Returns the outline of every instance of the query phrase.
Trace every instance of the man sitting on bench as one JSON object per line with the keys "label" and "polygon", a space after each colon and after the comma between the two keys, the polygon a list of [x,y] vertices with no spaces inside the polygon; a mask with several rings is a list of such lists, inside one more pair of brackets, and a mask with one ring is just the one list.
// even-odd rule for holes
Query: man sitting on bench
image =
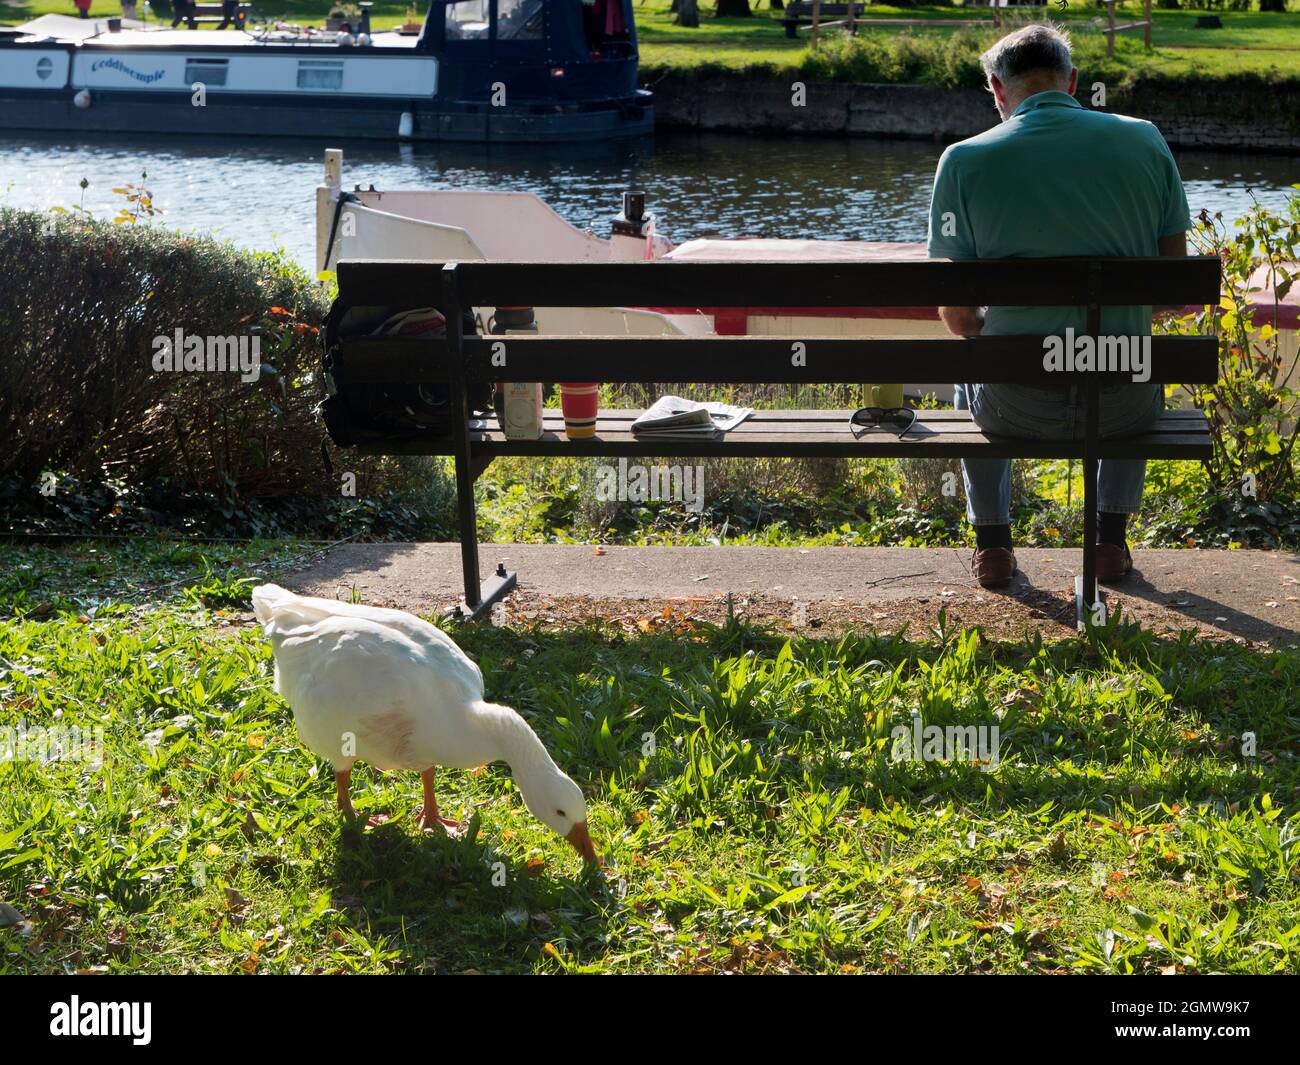
{"label": "man sitting on bench", "polygon": [[[1152,123],[1083,108],[1074,98],[1077,80],[1067,37],[1049,25],[1036,24],[1007,35],[981,57],[1002,124],[950,147],[941,156],[935,176],[929,223],[929,256],[956,260],[1088,256],[1184,256],[1191,219],[1175,159]],[[1084,429],[1082,382],[1076,378],[1056,387],[956,384],[955,401],[988,434],[1029,439],[1080,439]],[[962,460],[968,519],[975,527],[977,545],[971,567],[981,586],[1008,585],[1016,571],[1010,526],[1010,460]],[[1127,516],[1140,508],[1145,472],[1145,460],[1102,460],[1099,465],[1097,577],[1102,582],[1120,581],[1133,566],[1125,535]],[[941,307],[940,314],[949,331],[959,336],[1022,335],[1064,336],[1067,328],[1087,333],[1085,307]],[[1100,389],[1100,435],[1131,436],[1151,429],[1163,411],[1163,392],[1159,385],[1129,383]],[[1103,310],[1102,333],[1107,336],[1150,335],[1152,307],[1111,307]]]}

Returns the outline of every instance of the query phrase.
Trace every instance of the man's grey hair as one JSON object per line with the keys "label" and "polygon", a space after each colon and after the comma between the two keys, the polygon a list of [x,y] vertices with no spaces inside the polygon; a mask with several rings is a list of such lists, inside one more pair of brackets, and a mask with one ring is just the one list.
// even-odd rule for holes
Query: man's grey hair
{"label": "man's grey hair", "polygon": [[1005,85],[1027,74],[1038,73],[1058,76],[1067,80],[1073,68],[1068,35],[1049,24],[1031,24],[1002,38],[980,57],[986,76],[992,76]]}

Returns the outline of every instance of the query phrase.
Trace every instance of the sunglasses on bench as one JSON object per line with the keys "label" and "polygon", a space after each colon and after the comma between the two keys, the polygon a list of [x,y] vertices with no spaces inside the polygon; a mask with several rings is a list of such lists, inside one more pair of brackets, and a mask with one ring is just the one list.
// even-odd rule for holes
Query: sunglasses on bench
{"label": "sunglasses on bench", "polygon": [[866,432],[876,430],[886,431],[899,436],[906,434],[916,422],[916,412],[910,408],[900,407],[887,408],[877,407],[864,407],[855,411],[850,418],[850,427],[856,438]]}

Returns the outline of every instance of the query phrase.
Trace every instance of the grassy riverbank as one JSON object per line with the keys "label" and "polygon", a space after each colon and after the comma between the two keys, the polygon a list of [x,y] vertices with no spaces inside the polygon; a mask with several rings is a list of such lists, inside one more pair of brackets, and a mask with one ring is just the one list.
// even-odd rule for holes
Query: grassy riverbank
{"label": "grassy riverbank", "polygon": [[[1063,15],[1054,11],[1053,18],[1071,31],[1079,57],[1087,63],[1090,76],[1116,81],[1124,77],[1228,77],[1244,75],[1300,77],[1300,13],[1220,12],[1225,27],[1217,32],[1193,29],[1199,11],[1156,11],[1152,53],[1144,51],[1140,34],[1121,35],[1113,61],[1105,58],[1104,17],[1098,8],[1073,6]],[[833,78],[853,76],[835,43],[840,35],[828,33],[830,58],[819,61],[808,45],[806,33],[797,40],[785,39],[783,27],[764,10],[752,19],[704,19],[699,30],[673,26],[668,0],[650,0],[636,7],[644,71],[768,67],[783,71],[814,71]],[[977,54],[1001,34],[984,8],[902,7],[871,5],[869,18],[925,20],[925,27],[881,26],[858,38],[865,45],[889,42],[897,52],[900,38],[907,41],[906,50],[931,57],[902,81],[943,81],[939,73],[950,49]],[[1117,6],[1117,22],[1140,18],[1141,4],[1130,3]],[[986,22],[988,27],[968,28],[945,24],[976,19]]]}
{"label": "grassy riverbank", "polygon": [[[1296,972],[1300,967],[1296,749],[1300,654],[1155,635],[1124,624],[1093,640],[990,642],[971,632],[855,633],[837,639],[793,638],[736,621],[720,627],[681,621],[629,634],[601,622],[562,628],[470,626],[455,635],[484,668],[488,697],[516,705],[589,796],[589,824],[610,867],[601,875],[580,872],[575,854],[528,815],[504,766],[438,776],[443,810],[475,821],[478,833],[456,841],[415,831],[418,777],[358,769],[353,785],[358,810],[394,818],[359,837],[335,813],[330,771],[301,747],[289,709],[272,690],[270,649],[247,619],[247,590],[236,578],[274,576],[299,544],[265,542],[207,547],[136,541],[0,548],[0,572],[23,575],[0,592],[0,729],[103,729],[103,762],[0,760],[1,972],[266,973],[335,972]],[[915,716],[939,725],[999,725],[999,765],[895,759],[891,735]]]}
{"label": "grassy riverbank", "polygon": [[[1114,60],[1107,60],[1100,26],[1106,21],[1100,8],[1080,3],[1052,16],[1072,30],[1088,76],[1117,82],[1125,77],[1159,78],[1300,77],[1300,13],[1216,12],[1224,23],[1221,30],[1195,29],[1198,10],[1155,11],[1154,50],[1147,54],[1138,34],[1122,35]],[[674,25],[669,0],[643,0],[634,5],[642,49],[642,68],[647,77],[670,71],[765,68],[782,74],[799,71],[824,78],[852,80],[861,75],[851,51],[834,47],[836,34],[829,31],[820,55],[810,52],[806,34],[789,41],[779,20],[764,6],[750,18],[710,18],[708,5],[703,5],[701,26],[692,30]],[[898,80],[943,83],[943,70],[952,63],[951,50],[976,54],[998,35],[986,8],[876,5],[870,7],[869,18],[923,20],[925,27],[879,26],[860,38],[871,48],[886,44],[890,52],[905,52],[912,62],[900,64]],[[322,25],[332,5],[326,0],[278,0],[255,3],[257,14],[308,24]],[[4,16],[12,22],[49,12],[76,14],[71,0],[10,0]],[[380,2],[375,4],[373,22],[376,28],[390,28],[406,21],[406,3]],[[117,0],[94,0],[92,15],[102,17],[119,13]],[[1138,17],[1142,5],[1129,2],[1117,7],[1117,21],[1123,23]],[[987,29],[964,29],[949,23],[975,19],[987,22]],[[888,70],[875,75],[889,81]]]}

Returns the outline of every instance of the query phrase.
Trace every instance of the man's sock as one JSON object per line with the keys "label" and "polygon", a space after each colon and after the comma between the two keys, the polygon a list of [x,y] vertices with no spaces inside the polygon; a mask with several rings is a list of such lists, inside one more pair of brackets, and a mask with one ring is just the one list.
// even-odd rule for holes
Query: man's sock
{"label": "man's sock", "polygon": [[1098,542],[1123,547],[1126,541],[1125,533],[1128,515],[1123,513],[1098,512]]}
{"label": "man's sock", "polygon": [[1013,549],[1010,524],[976,524],[975,529],[978,549],[982,550],[992,548]]}

